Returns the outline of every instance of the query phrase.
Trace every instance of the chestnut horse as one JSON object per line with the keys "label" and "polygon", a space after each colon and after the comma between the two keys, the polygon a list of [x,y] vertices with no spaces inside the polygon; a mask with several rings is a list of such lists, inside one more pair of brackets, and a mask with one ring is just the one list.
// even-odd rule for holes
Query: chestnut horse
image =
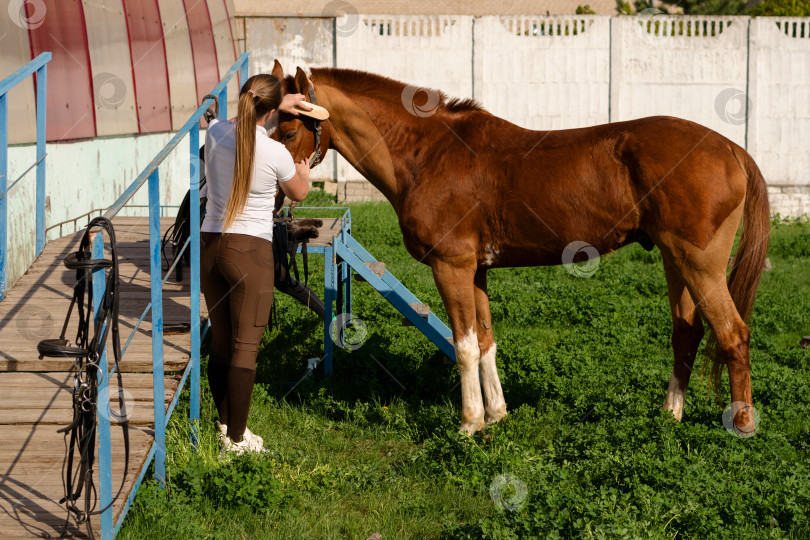
{"label": "chestnut horse", "polygon": [[[272,74],[284,80],[286,91],[307,94],[312,87],[318,104],[328,109],[331,118],[321,123],[321,153],[334,148],[385,196],[396,211],[405,247],[415,259],[429,265],[450,321],[461,381],[462,403],[461,432],[473,433],[508,414],[496,366],[496,347],[491,326],[486,277],[490,268],[560,264],[573,247],[589,244],[593,253],[606,254],[632,242],[658,246],[662,254],[672,316],[674,366],[663,407],[682,420],[685,394],[706,321],[712,333],[708,349],[716,390],[723,365],[728,365],[734,423],[739,432],[751,434],[755,430],[749,367],[749,330],[745,322],[751,312],[768,245],[769,213],[766,184],[756,163],[744,149],[714,131],[690,121],[669,117],[652,117],[585,128],[551,131],[529,131],[491,114],[472,100],[447,99],[440,91],[421,89],[428,103],[412,104],[417,88],[371,73],[335,68],[312,69],[310,79],[299,66],[296,75],[285,77],[277,61]],[[315,120],[282,114],[273,137],[283,142],[297,161],[313,154]],[[734,265],[727,282],[726,270],[738,226],[742,223],[742,235]]]}

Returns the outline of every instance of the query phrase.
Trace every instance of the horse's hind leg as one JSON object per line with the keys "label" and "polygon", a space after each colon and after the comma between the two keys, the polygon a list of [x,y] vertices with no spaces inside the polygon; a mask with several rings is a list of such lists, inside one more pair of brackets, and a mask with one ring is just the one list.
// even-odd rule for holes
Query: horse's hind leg
{"label": "horse's hind leg", "polygon": [[658,244],[666,260],[669,260],[687,287],[701,315],[711,328],[722,359],[728,366],[732,401],[732,412],[736,428],[745,433],[753,433],[755,429],[753,416],[750,409],[752,402],[750,379],[749,348],[750,331],[740,316],[729,292],[726,277],[726,270],[736,231],[741,219],[743,206],[742,202],[726,219],[717,230],[708,245],[702,249],[671,234],[660,233]]}
{"label": "horse's hind leg", "polygon": [[737,429],[745,433],[751,433],[755,430],[754,419],[749,408],[752,404],[752,397],[750,377],[749,349],[750,335],[749,329],[738,313],[726,285],[725,272],[714,277],[704,276],[693,276],[687,279],[694,298],[703,317],[712,328],[720,354],[728,367],[731,392],[733,419]]}
{"label": "horse's hind leg", "polygon": [[481,268],[475,273],[474,287],[478,343],[480,352],[479,369],[485,400],[485,420],[487,425],[498,422],[506,416],[507,412],[496,363],[496,346],[493,334],[487,289],[485,268]]}
{"label": "horse's hind leg", "polygon": [[663,409],[670,410],[676,420],[681,421],[683,415],[684,399],[698,348],[704,334],[703,324],[697,312],[696,307],[683,281],[671,264],[665,263],[665,269],[672,320],[673,331],[672,336],[672,345],[674,353],[674,365]]}
{"label": "horse's hind leg", "polygon": [[431,263],[435,282],[449,318],[453,335],[457,366],[460,372],[462,401],[462,420],[460,431],[471,434],[482,429],[485,425],[484,409],[479,376],[479,361],[480,355],[477,334],[475,298],[473,282],[477,264],[473,253],[468,256],[443,259],[434,259]]}

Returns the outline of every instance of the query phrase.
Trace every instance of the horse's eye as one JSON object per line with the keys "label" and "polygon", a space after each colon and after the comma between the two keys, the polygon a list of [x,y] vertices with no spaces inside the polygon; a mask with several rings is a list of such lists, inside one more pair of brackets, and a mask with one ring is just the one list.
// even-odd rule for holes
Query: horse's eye
{"label": "horse's eye", "polygon": [[296,133],[295,131],[291,131],[291,132],[286,133],[283,138],[284,142],[292,140],[296,135]]}

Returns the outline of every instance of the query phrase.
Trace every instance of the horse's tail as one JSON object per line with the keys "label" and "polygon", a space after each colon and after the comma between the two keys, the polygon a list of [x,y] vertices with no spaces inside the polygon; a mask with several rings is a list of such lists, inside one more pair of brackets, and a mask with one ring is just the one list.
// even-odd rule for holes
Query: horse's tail
{"label": "horse's tail", "polygon": [[[728,282],[728,288],[736,308],[743,321],[747,321],[753,309],[757,290],[769,243],[770,213],[766,183],[759,168],[749,154],[740,148],[732,148],[732,153],[745,172],[747,179],[746,195],[744,205],[742,233]],[[727,361],[716,343],[716,338],[712,332],[709,337],[706,351],[712,362],[710,381],[719,400],[722,369]]]}

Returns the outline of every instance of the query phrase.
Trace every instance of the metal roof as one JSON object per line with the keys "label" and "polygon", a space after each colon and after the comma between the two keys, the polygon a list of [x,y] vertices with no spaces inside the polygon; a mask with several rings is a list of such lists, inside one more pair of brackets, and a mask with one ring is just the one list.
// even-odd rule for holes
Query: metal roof
{"label": "metal roof", "polygon": [[[0,79],[44,51],[51,51],[54,57],[48,68],[47,141],[59,141],[101,136],[172,131],[178,129],[198,105],[202,96],[216,84],[236,59],[233,27],[233,0],[10,0],[7,16],[0,17]],[[9,137],[12,144],[34,142],[34,81],[9,93]],[[229,101],[235,98],[238,85],[235,81],[229,88]]]}

